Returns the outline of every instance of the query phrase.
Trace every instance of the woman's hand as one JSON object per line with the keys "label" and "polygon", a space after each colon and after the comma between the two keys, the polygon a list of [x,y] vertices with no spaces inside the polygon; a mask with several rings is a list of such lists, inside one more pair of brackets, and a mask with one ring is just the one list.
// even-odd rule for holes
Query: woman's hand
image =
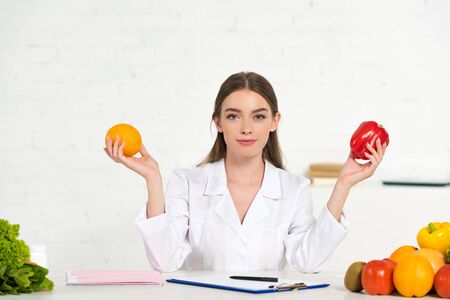
{"label": "woman's hand", "polygon": [[140,151],[141,157],[127,157],[123,154],[123,150],[125,146],[125,141],[120,144],[120,138],[118,135],[115,139],[114,144],[109,137],[106,137],[106,147],[104,150],[108,156],[116,162],[124,165],[128,168],[134,171],[145,178],[147,182],[160,178],[160,173],[158,164],[153,158],[147,151],[142,144]]}
{"label": "woman's hand", "polygon": [[339,181],[349,188],[353,186],[363,180],[373,175],[376,169],[382,160],[386,149],[386,144],[381,145],[380,139],[377,139],[376,144],[377,149],[376,150],[368,144],[367,147],[371,153],[366,152],[365,155],[371,161],[362,165],[357,163],[350,153],[341,171],[338,181]]}
{"label": "woman's hand", "polygon": [[340,221],[344,204],[346,200],[351,187],[363,180],[373,175],[376,169],[381,162],[386,149],[386,144],[381,145],[380,139],[377,139],[376,144],[377,150],[376,150],[368,144],[367,147],[371,153],[366,152],[365,155],[371,161],[362,165],[357,163],[350,153],[341,171],[337,182],[334,188],[330,199],[327,204],[327,208],[337,221]]}

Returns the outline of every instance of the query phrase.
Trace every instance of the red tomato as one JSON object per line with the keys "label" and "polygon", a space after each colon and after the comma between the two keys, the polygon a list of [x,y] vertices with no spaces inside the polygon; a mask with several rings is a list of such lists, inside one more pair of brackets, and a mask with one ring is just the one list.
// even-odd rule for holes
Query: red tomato
{"label": "red tomato", "polygon": [[371,153],[367,148],[367,144],[370,144],[376,151],[376,141],[379,137],[382,145],[385,143],[389,145],[389,136],[387,132],[383,126],[373,121],[367,121],[362,123],[359,127],[353,134],[350,142],[350,146],[353,158],[358,159],[362,159],[366,160],[369,159],[365,156],[365,152]]}
{"label": "red tomato", "polygon": [[434,286],[438,295],[443,298],[450,298],[450,264],[446,264],[439,269],[435,276],[434,281]]}
{"label": "red tomato", "polygon": [[363,288],[367,294],[372,295],[387,295],[391,294],[394,290],[393,273],[396,264],[394,260],[388,259],[381,260],[373,260],[369,262],[365,265],[363,270],[361,279]]}

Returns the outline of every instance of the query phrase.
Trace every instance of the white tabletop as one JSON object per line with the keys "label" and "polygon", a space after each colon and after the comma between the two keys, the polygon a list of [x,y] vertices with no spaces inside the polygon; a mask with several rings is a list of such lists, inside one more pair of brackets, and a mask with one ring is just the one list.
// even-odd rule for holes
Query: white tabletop
{"label": "white tabletop", "polygon": [[[282,278],[288,278],[313,282],[325,282],[331,285],[325,288],[277,293],[263,294],[251,294],[208,288],[199,287],[165,282],[163,286],[151,285],[95,286],[70,286],[66,285],[64,275],[59,278],[52,278],[55,283],[55,289],[51,292],[40,292],[29,295],[22,295],[22,297],[33,297],[33,299],[56,299],[60,300],[71,299],[96,299],[100,300],[105,299],[111,300],[118,299],[146,299],[193,299],[197,300],[206,299],[244,299],[286,299],[296,299],[300,296],[310,300],[313,296],[315,300],[328,299],[336,300],[343,299],[347,300],[358,299],[376,299],[363,293],[352,293],[345,289],[343,282],[343,274],[335,273],[305,274],[297,272],[286,271],[277,273],[271,272],[257,272],[251,274],[257,276],[276,276]],[[179,276],[192,276],[219,275],[225,273],[215,272],[177,272],[175,273],[163,273],[162,278],[167,279]],[[399,299],[398,295],[391,296],[383,296],[383,300],[395,299]],[[17,296],[2,296],[0,300],[13,299],[17,299]],[[436,297],[427,296],[422,299],[431,299]]]}

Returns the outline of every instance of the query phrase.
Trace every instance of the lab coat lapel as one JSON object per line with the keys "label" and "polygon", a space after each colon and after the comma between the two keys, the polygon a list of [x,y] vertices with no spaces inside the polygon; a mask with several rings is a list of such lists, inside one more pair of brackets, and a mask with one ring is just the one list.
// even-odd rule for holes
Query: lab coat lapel
{"label": "lab coat lapel", "polygon": [[260,189],[263,196],[270,199],[275,200],[279,199],[281,196],[281,179],[279,173],[279,169],[278,169],[268,161],[266,159],[265,164],[265,171],[262,184]]}
{"label": "lab coat lapel", "polygon": [[266,200],[262,195],[260,190],[259,190],[247,212],[243,221],[243,226],[247,227],[252,225],[267,217],[270,213]]}
{"label": "lab coat lapel", "polygon": [[260,189],[256,195],[244,219],[243,226],[249,226],[258,222],[270,215],[269,205],[268,201],[273,201],[278,199],[281,195],[281,187],[280,180],[277,169],[273,166],[270,162],[266,161],[264,175],[262,184]]}
{"label": "lab coat lapel", "polygon": [[215,205],[214,210],[218,216],[220,216],[226,224],[228,224],[235,232],[239,234],[241,230],[241,226],[237,212],[232,200],[230,194],[227,190],[224,195],[221,196],[217,204]]}
{"label": "lab coat lapel", "polygon": [[240,225],[238,216],[232,200],[227,188],[227,183],[224,162],[223,158],[218,161],[211,164],[204,193],[206,195],[211,199],[215,199],[216,203],[213,208],[214,212],[227,224],[235,231],[239,233],[241,225]]}
{"label": "lab coat lapel", "polygon": [[[216,196],[217,203],[214,206],[215,213],[226,223],[238,233],[241,231],[241,226],[237,212],[227,188],[227,183],[224,163],[224,159],[211,164],[204,193],[204,194],[212,197]],[[256,223],[265,218],[270,214],[270,210],[267,201],[271,201],[276,200],[281,197],[281,187],[279,174],[277,169],[269,162],[265,160],[265,168],[263,180],[261,187],[251,205],[244,219],[243,226],[249,226]]]}

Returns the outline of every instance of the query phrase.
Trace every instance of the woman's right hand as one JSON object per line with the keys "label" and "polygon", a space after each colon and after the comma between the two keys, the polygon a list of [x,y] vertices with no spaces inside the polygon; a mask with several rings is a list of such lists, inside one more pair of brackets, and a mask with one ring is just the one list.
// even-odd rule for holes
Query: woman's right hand
{"label": "woman's right hand", "polygon": [[114,144],[111,139],[107,136],[106,139],[106,147],[104,150],[108,156],[116,162],[124,165],[128,168],[134,171],[145,178],[147,182],[160,178],[159,165],[147,151],[142,144],[140,151],[141,157],[128,157],[123,154],[123,150],[125,146],[125,141],[120,144],[120,136],[115,137]]}

